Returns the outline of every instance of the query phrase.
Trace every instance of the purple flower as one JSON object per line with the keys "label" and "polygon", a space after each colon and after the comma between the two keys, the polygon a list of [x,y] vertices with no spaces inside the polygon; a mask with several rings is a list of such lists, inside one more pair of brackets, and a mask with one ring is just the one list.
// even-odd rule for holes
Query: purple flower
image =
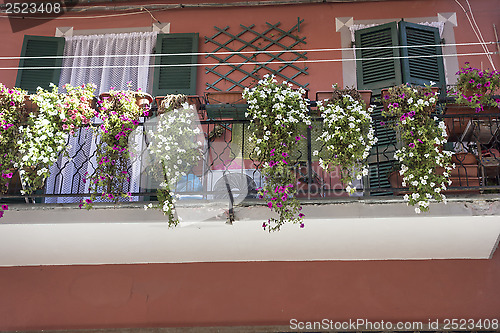
{"label": "purple flower", "polygon": [[283,154],[282,152],[282,156],[286,158],[287,157],[289,156],[288,153],[284,152]]}
{"label": "purple flower", "polygon": [[304,228],[304,223],[301,223],[300,226],[300,228]]}
{"label": "purple flower", "polygon": [[0,211],[0,218],[2,218],[4,214],[4,212],[2,211]]}
{"label": "purple flower", "polygon": [[414,148],[415,146],[415,144],[414,143],[410,143],[409,146],[410,148]]}
{"label": "purple flower", "polygon": [[267,204],[270,209],[272,209],[273,205],[272,202],[268,202],[268,204]]}
{"label": "purple flower", "polygon": [[475,82],[472,78],[469,82],[469,83],[474,84]]}
{"label": "purple flower", "polygon": [[277,202],[277,205],[276,203],[277,207],[281,208],[282,206],[281,202]]}
{"label": "purple flower", "polygon": [[83,203],[80,203],[79,206],[80,209],[82,209],[83,205]]}
{"label": "purple flower", "polygon": [[305,215],[303,213],[299,213],[299,218],[303,218]]}
{"label": "purple flower", "polygon": [[2,210],[4,211],[8,210],[8,205],[4,204],[3,206],[2,204]]}
{"label": "purple flower", "polygon": [[267,225],[266,222],[262,222],[264,223],[262,225],[263,229],[265,229]]}
{"label": "purple flower", "polygon": [[301,137],[299,136],[297,136],[295,137],[296,141],[302,140],[301,139]]}

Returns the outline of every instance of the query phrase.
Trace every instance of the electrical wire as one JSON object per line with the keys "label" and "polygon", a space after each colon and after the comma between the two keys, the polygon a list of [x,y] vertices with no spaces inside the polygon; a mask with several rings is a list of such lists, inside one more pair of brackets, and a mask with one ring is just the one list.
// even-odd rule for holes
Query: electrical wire
{"label": "electrical wire", "polygon": [[[464,56],[473,56],[489,54],[496,54],[496,52],[486,52],[488,53],[480,52],[482,53],[445,54],[447,55],[407,56],[381,57],[367,58],[326,59],[318,59],[304,60],[288,61],[284,60],[276,61],[252,62],[219,63],[207,63],[185,64],[173,64],[169,65],[161,64],[154,64],[131,66],[127,67],[141,68],[152,67],[198,67],[205,66],[209,67],[214,66],[221,66],[266,65],[280,64],[289,65],[304,63],[323,63],[332,62],[355,61],[387,60],[422,58],[428,58]],[[118,65],[103,65],[101,66],[72,66],[66,67],[62,66],[40,67],[0,67],[0,70],[32,70],[55,69],[81,69],[102,68],[125,67]]]}
{"label": "electrical wire", "polygon": [[[484,45],[480,42],[471,42],[469,43],[439,44],[417,45],[393,46],[364,47],[356,48],[333,48],[292,50],[266,50],[244,51],[239,52],[235,51],[207,52],[178,53],[154,54],[144,54],[96,55],[73,55],[51,56],[37,56],[33,57],[23,56],[0,56],[0,60],[32,59],[56,59],[93,58],[133,57],[152,56],[150,57],[171,56],[200,56],[223,55],[255,54],[284,53],[293,53],[298,54],[310,52],[322,52],[345,51],[380,50],[384,49],[417,48],[439,47],[462,46]],[[498,44],[495,42],[487,42],[487,44]],[[488,49],[482,50],[486,52],[490,52]]]}
{"label": "electrical wire", "polygon": [[[479,36],[480,32],[478,33],[475,28],[472,22],[471,18],[467,12],[467,11],[458,0],[455,0],[456,3],[460,6],[467,18],[472,29],[472,30],[476,36],[476,37],[481,44],[482,41],[480,35]],[[496,68],[494,64],[490,55],[487,55],[487,57],[494,71]],[[486,47],[483,43],[481,45],[483,49],[483,51],[487,52]],[[469,3],[469,8],[472,15],[472,12]],[[465,1],[469,2],[467,0]]]}
{"label": "electrical wire", "polygon": [[[477,30],[480,37],[480,41],[485,45],[486,44],[480,29],[475,19],[474,14],[471,8],[471,6],[469,2],[469,0],[466,0],[472,19],[473,22]],[[487,55],[488,58],[493,68],[493,70],[496,70],[495,66],[492,59],[491,55]],[[486,46],[483,46],[483,50],[484,48]]]}

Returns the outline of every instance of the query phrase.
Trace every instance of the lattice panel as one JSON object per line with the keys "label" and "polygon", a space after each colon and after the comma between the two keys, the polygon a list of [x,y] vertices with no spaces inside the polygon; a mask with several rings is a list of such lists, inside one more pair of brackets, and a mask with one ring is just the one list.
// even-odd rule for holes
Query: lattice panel
{"label": "lattice panel", "polygon": [[206,82],[206,90],[212,89],[216,91],[222,91],[241,90],[251,85],[262,78],[266,74],[274,74],[278,80],[285,80],[292,83],[298,87],[307,87],[309,83],[302,84],[298,82],[297,78],[302,75],[308,75],[307,68],[303,63],[295,63],[299,60],[307,60],[306,52],[300,51],[301,45],[306,44],[305,37],[301,37],[297,34],[300,30],[300,25],[305,20],[298,18],[297,24],[287,30],[280,28],[280,22],[273,24],[266,22],[265,30],[261,32],[254,30],[255,25],[247,26],[240,24],[241,31],[235,34],[230,32],[228,26],[222,28],[214,27],[217,32],[211,37],[205,36],[205,44],[212,43],[216,48],[204,57],[213,59],[218,63],[227,65],[216,65],[206,68],[206,74],[214,74],[216,78],[213,82]]}

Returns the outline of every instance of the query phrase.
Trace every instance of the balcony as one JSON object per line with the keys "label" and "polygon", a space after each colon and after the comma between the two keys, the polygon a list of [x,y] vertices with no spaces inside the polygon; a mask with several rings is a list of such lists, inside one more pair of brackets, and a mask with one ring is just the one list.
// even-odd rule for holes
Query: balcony
{"label": "balcony", "polygon": [[[305,139],[294,153],[293,169],[297,176],[297,196],[304,205],[306,226],[303,230],[294,225],[286,225],[281,231],[270,236],[260,228],[271,212],[256,196],[256,190],[264,181],[259,170],[260,163],[252,153],[253,147],[248,139],[251,128],[248,119],[218,119],[214,113],[207,115],[207,103],[201,103],[199,113],[205,138],[201,162],[177,183],[176,190],[181,196],[175,207],[183,219],[179,228],[167,229],[164,216],[158,211],[143,211],[143,206],[156,200],[156,185],[143,171],[145,144],[129,165],[130,182],[122,188],[131,192],[131,200],[114,201],[103,198],[91,212],[79,208],[79,201],[89,196],[85,175],[97,166],[92,141],[97,139],[83,129],[73,142],[69,157],[59,158],[43,190],[29,196],[22,196],[13,189],[1,199],[11,205],[2,222],[2,251],[14,248],[19,250],[15,257],[3,259],[0,265],[35,264],[225,261],[281,260],[333,260],[464,258],[489,258],[495,250],[500,232],[500,186],[498,114],[462,115],[437,114],[446,122],[450,136],[448,148],[457,152],[454,157],[456,166],[452,179],[453,183],[447,190],[449,204],[431,204],[431,212],[418,215],[404,204],[403,196],[407,191],[397,179],[389,180],[395,164],[393,156],[398,144],[397,135],[379,124],[387,120],[380,116],[373,117],[377,137],[382,137],[369,156],[370,174],[358,182],[356,194],[349,196],[345,191],[336,172],[327,173],[321,169],[312,152],[321,148],[315,140],[321,128],[321,118],[315,116],[312,129],[304,128]],[[60,252],[63,243],[67,245],[67,250]],[[314,101],[310,113],[315,115]],[[303,247],[295,246],[299,238]]]}

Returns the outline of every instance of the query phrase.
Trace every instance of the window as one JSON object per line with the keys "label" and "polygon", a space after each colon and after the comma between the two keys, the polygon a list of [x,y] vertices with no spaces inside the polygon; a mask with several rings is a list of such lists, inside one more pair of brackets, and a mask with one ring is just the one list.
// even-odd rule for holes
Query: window
{"label": "window", "polygon": [[[440,42],[439,32],[437,28],[401,21],[399,23],[393,22],[358,30],[355,31],[356,59],[362,59],[357,61],[356,76],[358,89],[372,90],[375,96],[379,96],[381,89],[407,83],[418,85],[428,84],[433,80],[443,91],[446,86],[442,53]],[[396,133],[387,126],[381,126],[380,121],[382,107],[374,109],[374,126],[378,142],[373,148],[370,164],[369,187],[374,188],[390,187],[387,176],[391,172],[395,151],[397,146]],[[426,47],[418,47],[425,45],[435,45]],[[378,192],[371,192],[372,196]],[[411,46],[409,47],[396,47],[398,46]]]}
{"label": "window", "polygon": [[[404,83],[419,85],[429,84],[432,80],[439,86],[444,88],[445,80],[441,46],[418,47],[425,45],[440,45],[439,32],[437,28],[401,21],[399,23],[393,22],[364,29],[356,30],[355,35],[355,42],[356,48],[362,48],[356,51],[356,58],[361,59],[357,64],[357,75],[358,89],[371,89],[376,94],[380,93],[380,89]],[[372,47],[388,47],[379,49],[362,49]]]}
{"label": "window", "polygon": [[[156,49],[156,54],[184,54],[182,55],[175,55],[159,56],[155,57],[155,66],[167,65],[172,67],[155,67],[153,93],[156,96],[164,96],[168,94],[181,94],[192,95],[196,94],[196,74],[197,70],[196,66],[188,66],[197,63],[197,55],[192,54],[198,52],[198,33],[180,33],[176,34],[159,34],[157,38]],[[192,55],[185,55],[190,53]]]}
{"label": "window", "polygon": [[[27,90],[31,93],[35,93],[38,86],[48,90],[51,82],[61,87],[68,82],[74,86],[91,82],[97,85],[97,94],[107,91],[112,87],[119,89],[127,89],[127,82],[132,81],[132,89],[140,88],[144,91],[158,95],[173,93],[196,94],[196,66],[151,67],[150,64],[163,65],[196,64],[197,55],[159,56],[154,60],[152,54],[156,44],[156,53],[166,54],[179,53],[193,53],[198,51],[198,34],[160,34],[156,32],[132,32],[130,33],[118,33],[68,36],[68,37],[25,36],[21,57],[38,57],[34,59],[21,59],[18,73],[17,86]],[[88,193],[88,184],[84,180],[86,173],[92,174],[95,166],[95,139],[90,130],[82,130],[78,137],[69,137],[69,157],[61,156],[55,165],[51,167],[51,176],[47,179],[46,194]],[[140,161],[131,161],[131,177],[130,188],[123,191],[139,192],[141,180]],[[47,198],[45,202],[78,202],[81,198],[64,197],[62,198]],[[47,69],[21,69],[24,67],[60,67]],[[58,58],[41,58],[46,56],[58,56]]]}
{"label": "window", "polygon": [[[27,70],[19,69],[15,86],[24,89],[31,93],[35,93],[38,86],[48,89],[51,82],[57,85],[60,77],[62,62],[62,57],[65,43],[65,39],[61,37],[55,37],[35,36],[25,35],[23,43],[19,67],[50,67],[46,69],[33,69]],[[42,57],[51,57],[53,56],[59,56],[59,58],[39,58]],[[22,57],[38,57],[32,59]],[[58,68],[49,68],[51,67],[60,67]]]}

